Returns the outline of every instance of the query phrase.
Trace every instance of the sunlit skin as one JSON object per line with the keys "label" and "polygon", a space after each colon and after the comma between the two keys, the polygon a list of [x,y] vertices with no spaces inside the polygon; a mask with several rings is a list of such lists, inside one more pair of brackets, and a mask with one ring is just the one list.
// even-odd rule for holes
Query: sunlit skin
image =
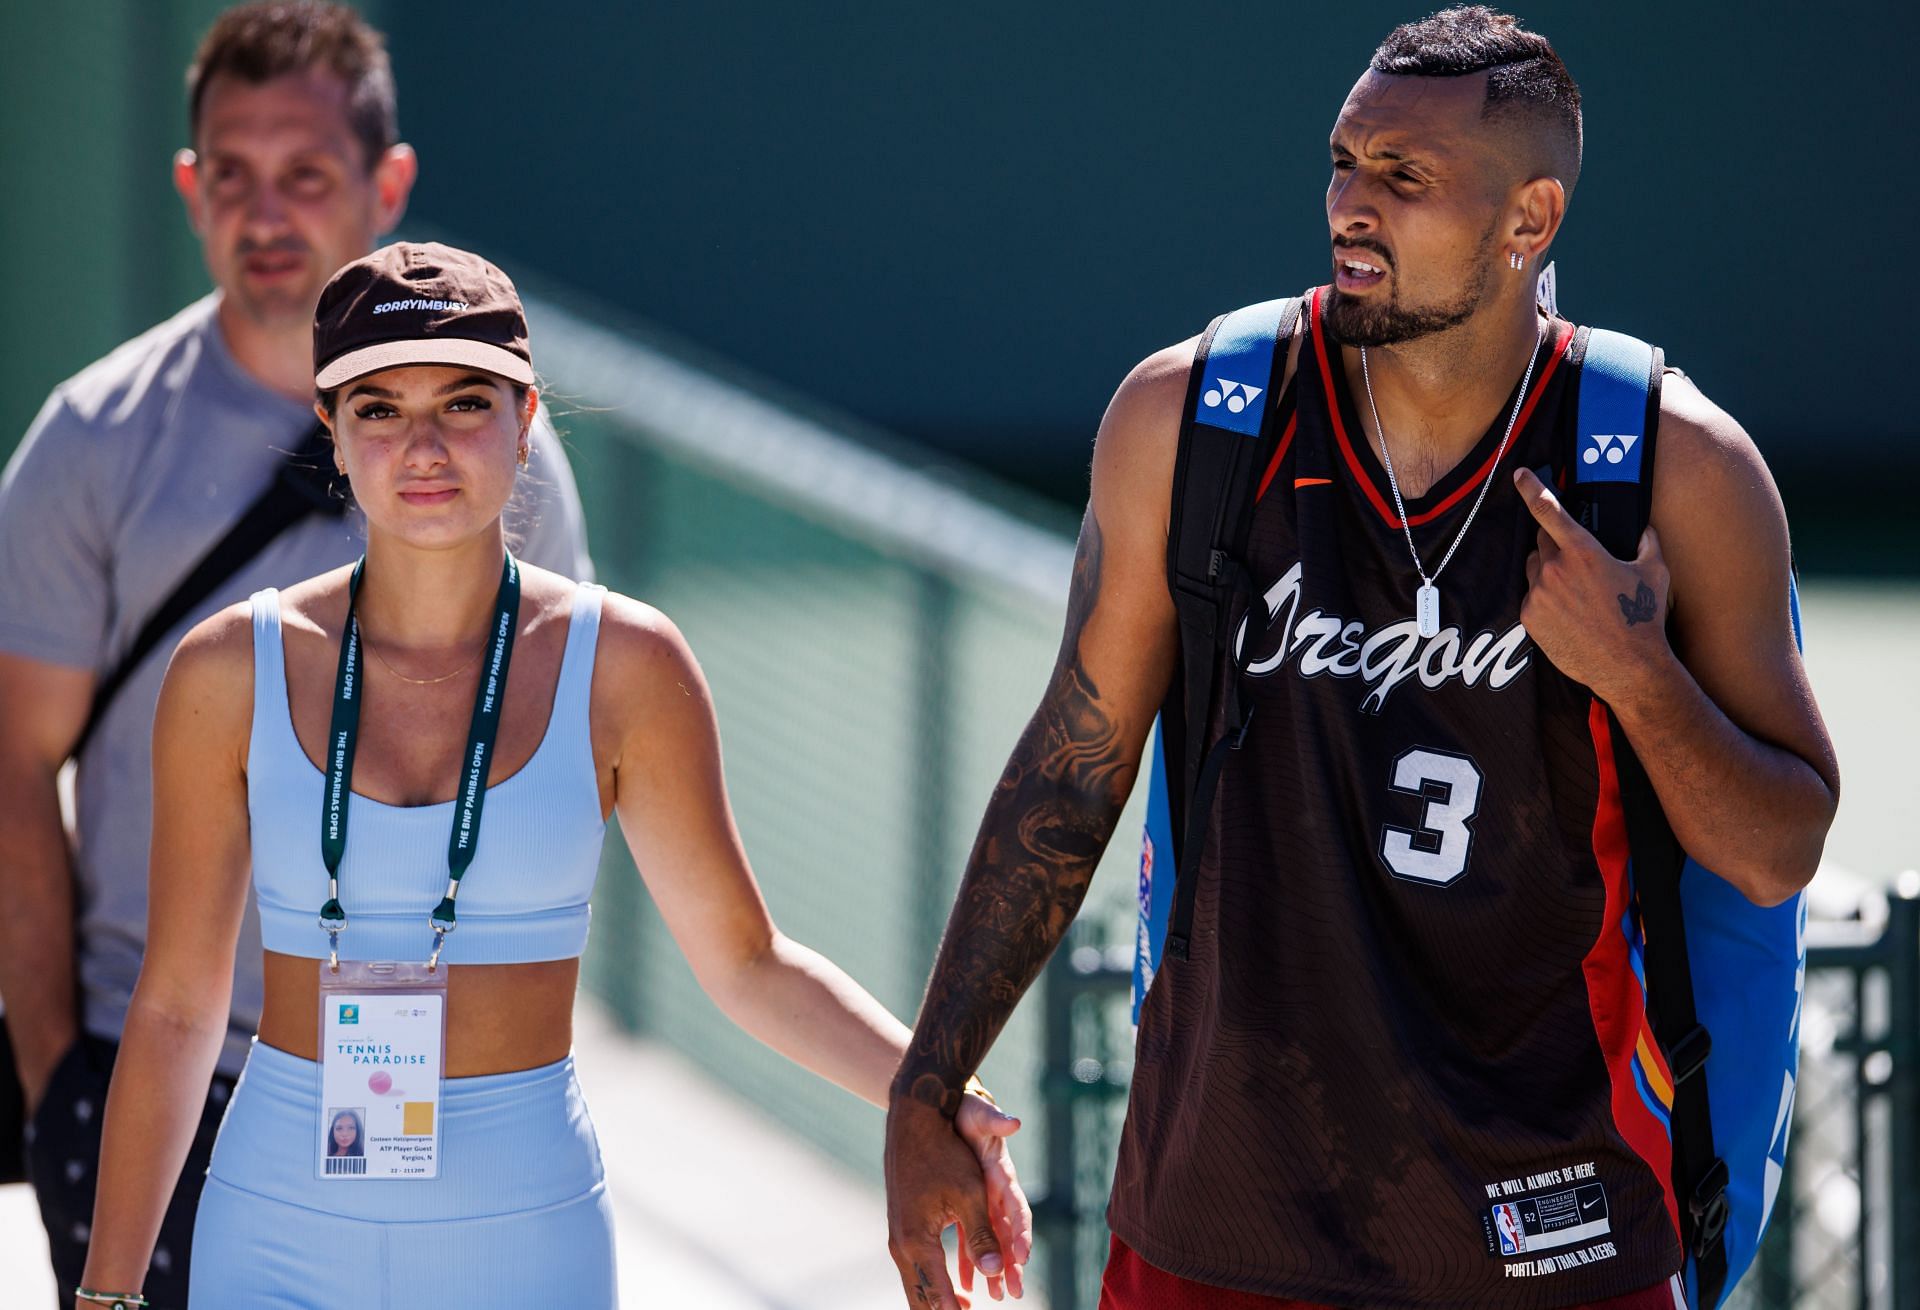
{"label": "sunlit skin", "polygon": [[311,394],[310,349],[311,316],[322,287],[339,267],[367,253],[403,216],[418,165],[411,147],[397,144],[371,160],[349,121],[347,89],[340,78],[324,70],[312,70],[253,84],[231,75],[217,74],[206,87],[195,141],[173,159],[173,180],[201,246],[208,271],[222,294],[218,321],[230,347],[242,365],[278,391],[303,399]]}
{"label": "sunlit skin", "polygon": [[529,432],[538,404],[538,390],[529,386],[521,400],[506,379],[470,368],[424,365],[387,370],[350,381],[338,392],[333,415],[316,405],[316,416],[333,427],[337,469],[348,478],[371,529],[391,534],[411,546],[429,549],[469,541],[480,535],[489,520],[498,517],[512,494],[518,466],[527,454]]}
{"label": "sunlit skin", "polygon": [[[1490,130],[1481,116],[1487,75],[1452,78],[1399,77],[1368,71],[1352,89],[1329,135],[1331,173],[1326,199],[1334,290],[1326,312],[1330,329],[1344,341],[1342,360],[1356,393],[1360,385],[1358,344],[1368,344],[1373,387],[1403,490],[1419,496],[1459,460],[1487,429],[1522,372],[1537,337],[1533,275],[1565,216],[1567,191],[1557,178],[1530,173],[1526,151],[1515,148],[1517,133]],[[1525,272],[1515,272],[1508,264],[1509,252],[1524,256]],[[1355,272],[1348,261],[1370,262],[1378,273]],[[1380,438],[1362,415],[1377,452]]]}

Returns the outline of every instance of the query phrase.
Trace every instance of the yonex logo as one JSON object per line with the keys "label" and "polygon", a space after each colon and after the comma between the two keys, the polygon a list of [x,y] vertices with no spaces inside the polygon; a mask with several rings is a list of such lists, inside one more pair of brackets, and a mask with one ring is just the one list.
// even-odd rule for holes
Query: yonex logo
{"label": "yonex logo", "polygon": [[1603,457],[1609,464],[1621,464],[1639,437],[1638,434],[1616,434],[1612,435],[1592,434],[1584,438],[1581,458],[1584,463],[1591,465],[1598,463]]}
{"label": "yonex logo", "polygon": [[1202,400],[1209,408],[1219,408],[1223,403],[1230,413],[1242,413],[1265,389],[1221,378],[1203,394]]}

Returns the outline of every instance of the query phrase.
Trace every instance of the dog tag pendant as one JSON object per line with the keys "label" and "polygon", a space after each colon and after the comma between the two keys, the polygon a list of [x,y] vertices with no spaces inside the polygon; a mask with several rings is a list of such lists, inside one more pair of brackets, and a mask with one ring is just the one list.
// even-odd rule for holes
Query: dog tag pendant
{"label": "dog tag pendant", "polygon": [[1417,628],[1420,638],[1431,638],[1438,635],[1440,628],[1439,592],[1436,585],[1428,583],[1418,587],[1416,614]]}

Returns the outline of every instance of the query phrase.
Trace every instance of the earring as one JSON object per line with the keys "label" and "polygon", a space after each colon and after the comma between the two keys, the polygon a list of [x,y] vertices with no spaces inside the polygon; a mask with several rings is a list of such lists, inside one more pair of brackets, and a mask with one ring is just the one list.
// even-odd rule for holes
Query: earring
{"label": "earring", "polygon": [[1518,252],[1509,252],[1508,256],[1510,267],[1514,270],[1518,271],[1524,268],[1525,260],[1525,256]]}

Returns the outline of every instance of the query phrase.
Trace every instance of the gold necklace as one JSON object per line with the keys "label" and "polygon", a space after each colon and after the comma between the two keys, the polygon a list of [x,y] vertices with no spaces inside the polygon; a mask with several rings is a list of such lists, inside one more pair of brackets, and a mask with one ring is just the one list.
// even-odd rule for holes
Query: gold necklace
{"label": "gold necklace", "polygon": [[420,686],[433,685],[447,681],[471,670],[479,661],[485,650],[484,646],[473,658],[452,672],[432,678],[414,678],[402,673],[389,663],[371,643],[366,640],[362,631],[361,642],[392,675],[404,682]]}

